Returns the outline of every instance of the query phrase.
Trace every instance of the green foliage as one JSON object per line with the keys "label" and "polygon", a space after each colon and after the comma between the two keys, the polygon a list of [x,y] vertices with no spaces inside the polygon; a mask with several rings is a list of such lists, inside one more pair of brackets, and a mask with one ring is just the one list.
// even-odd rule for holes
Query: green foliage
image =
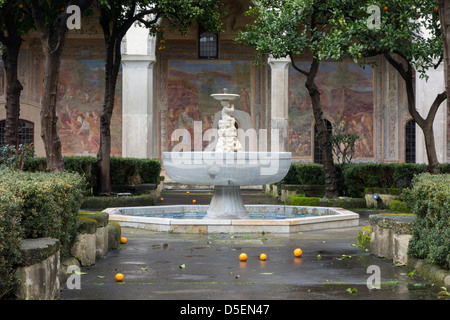
{"label": "green foliage", "polygon": [[344,119],[337,123],[333,125],[333,131],[330,137],[331,143],[333,147],[332,150],[335,156],[336,156],[337,162],[342,164],[346,163],[350,163],[353,157],[354,153],[354,149],[356,141],[362,138],[350,132],[348,126],[348,121]]}
{"label": "green foliage", "polygon": [[324,185],[324,176],[323,165],[310,163],[311,164],[292,163],[289,171],[286,176],[283,180],[283,184],[304,185]]}
{"label": "green foliage", "polygon": [[409,254],[415,257],[424,259],[429,262],[450,270],[450,175],[446,174],[436,175],[426,173],[416,176],[413,180],[413,187],[404,190],[402,196],[404,200],[412,209],[413,213],[417,215],[413,227],[413,233],[412,238],[409,243]]}
{"label": "green foliage", "polygon": [[320,206],[320,198],[316,197],[303,197],[294,195],[289,197],[289,205],[296,206]]}
{"label": "green foliage", "polygon": [[61,253],[62,257],[67,257],[69,253],[69,246],[75,238],[77,234],[77,215],[81,205],[82,199],[81,190],[85,189],[85,181],[79,174],[66,173],[20,172],[7,169],[1,169],[0,174],[0,194],[10,195],[3,200],[6,204],[15,208],[16,221],[20,223],[21,232],[25,238],[34,238],[49,237],[59,239],[61,243]]}
{"label": "green foliage", "polygon": [[[428,166],[424,164],[406,163],[347,163],[345,164],[335,164],[339,190],[339,195],[355,198],[360,198],[364,197],[365,189],[370,187],[374,193],[375,188],[389,189],[388,193],[391,194],[393,190],[396,190],[395,194],[400,194],[402,189],[407,187],[411,187],[414,176],[428,171]],[[279,184],[300,185],[324,185],[324,179],[323,166],[319,164],[309,163],[292,163],[287,175]],[[441,173],[450,173],[450,164],[445,163],[441,164]]]}
{"label": "green foliage", "polygon": [[367,226],[362,228],[358,231],[358,235],[357,239],[358,239],[357,243],[358,247],[360,247],[364,249],[368,249],[370,248],[371,236],[371,226],[369,225]]}
{"label": "green foliage", "polygon": [[16,197],[12,191],[4,188],[0,184],[0,269],[0,299],[14,292],[18,284],[18,279],[15,275],[16,268],[20,265],[21,259],[20,247],[22,243],[24,232],[23,228],[20,224],[21,220],[21,208],[23,204],[23,199]]}
{"label": "green foliage", "polygon": [[0,146],[0,167],[3,166],[13,169],[23,170],[26,161],[30,158],[34,157],[34,146],[26,144],[22,145],[21,143],[16,151],[15,146],[4,145]]}
{"label": "green foliage", "polygon": [[153,183],[157,183],[161,169],[161,165],[159,161],[148,159],[122,158],[115,157],[111,157],[111,178],[112,184],[118,185],[125,184]]}
{"label": "green foliage", "polygon": [[284,57],[288,55],[298,55],[311,52],[317,60],[329,58],[337,60],[342,59],[344,51],[340,48],[349,48],[351,37],[345,28],[334,29],[335,22],[339,21],[341,17],[346,17],[343,13],[354,5],[354,1],[348,0],[332,0],[328,1],[308,0],[263,0],[261,1],[253,1],[253,5],[246,14],[255,18],[254,22],[247,26],[247,31],[238,33],[237,42],[253,47],[256,51],[257,57],[261,62],[269,54],[276,58]]}
{"label": "green foliage", "polygon": [[392,200],[390,203],[390,210],[394,212],[405,213],[410,213],[411,211],[411,209],[409,209],[406,202],[399,200]]}

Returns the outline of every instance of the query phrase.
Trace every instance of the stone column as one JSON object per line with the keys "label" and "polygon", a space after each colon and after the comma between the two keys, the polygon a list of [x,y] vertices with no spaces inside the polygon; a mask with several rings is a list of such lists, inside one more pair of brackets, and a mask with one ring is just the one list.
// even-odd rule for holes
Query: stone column
{"label": "stone column", "polygon": [[271,129],[278,129],[278,137],[271,135],[271,150],[276,151],[272,149],[276,147],[278,142],[278,151],[285,152],[288,150],[287,142],[288,144],[288,110],[289,76],[289,66],[291,61],[289,57],[276,59],[269,57],[268,62],[271,68],[271,91],[270,106],[271,110],[270,114],[271,118]]}
{"label": "stone column", "polygon": [[152,158],[156,157],[155,115],[154,82],[154,65],[156,61],[156,57],[154,53],[155,43],[154,38],[149,36],[148,30],[141,28],[136,25],[130,28],[122,45],[123,98],[122,141],[122,157],[145,158]]}

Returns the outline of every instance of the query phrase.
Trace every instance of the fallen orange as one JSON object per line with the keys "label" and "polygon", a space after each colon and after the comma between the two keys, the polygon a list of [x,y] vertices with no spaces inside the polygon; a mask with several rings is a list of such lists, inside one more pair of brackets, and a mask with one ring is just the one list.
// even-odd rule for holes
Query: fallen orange
{"label": "fallen orange", "polygon": [[246,261],[248,257],[247,258],[247,254],[243,253],[242,252],[239,256],[240,261]]}
{"label": "fallen orange", "polygon": [[116,281],[120,282],[124,279],[124,275],[120,273],[116,274],[115,277]]}
{"label": "fallen orange", "polygon": [[196,200],[192,200],[192,203],[196,203]]}
{"label": "fallen orange", "polygon": [[260,260],[265,261],[267,259],[267,255],[263,253],[260,255]]}
{"label": "fallen orange", "polygon": [[164,198],[160,198],[160,201],[164,201]]}
{"label": "fallen orange", "polygon": [[186,194],[190,194],[189,190],[188,192],[187,190]]}
{"label": "fallen orange", "polygon": [[294,250],[294,254],[296,257],[300,257],[302,254],[302,250],[299,248],[298,248]]}
{"label": "fallen orange", "polygon": [[123,237],[122,236],[120,240],[122,244],[126,244],[127,242],[127,238]]}

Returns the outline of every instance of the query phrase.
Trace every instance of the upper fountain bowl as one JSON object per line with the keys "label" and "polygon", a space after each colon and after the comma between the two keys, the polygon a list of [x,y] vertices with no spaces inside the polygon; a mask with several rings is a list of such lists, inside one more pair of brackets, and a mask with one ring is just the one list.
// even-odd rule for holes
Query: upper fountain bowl
{"label": "upper fountain bowl", "polygon": [[224,88],[222,93],[211,94],[211,98],[212,96],[215,100],[222,101],[233,101],[239,98],[241,96],[237,94],[228,93],[228,89],[226,88]]}
{"label": "upper fountain bowl", "polygon": [[178,182],[189,185],[235,186],[262,185],[274,183],[282,180],[289,171],[291,162],[291,152],[243,152],[225,153],[212,151],[214,152],[163,152],[162,157],[164,168],[169,177]]}
{"label": "upper fountain bowl", "polygon": [[237,94],[223,93],[219,93],[217,94],[213,94],[210,96],[217,100],[222,101],[233,101],[239,98],[241,96]]}

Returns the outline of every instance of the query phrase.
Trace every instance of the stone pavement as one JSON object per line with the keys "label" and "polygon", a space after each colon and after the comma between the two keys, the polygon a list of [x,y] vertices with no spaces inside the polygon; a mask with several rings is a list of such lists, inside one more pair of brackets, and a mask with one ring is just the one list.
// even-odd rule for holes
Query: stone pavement
{"label": "stone pavement", "polygon": [[[439,287],[422,279],[404,267],[394,267],[392,261],[375,257],[365,250],[355,246],[359,228],[368,225],[368,216],[376,211],[360,211],[360,227],[304,232],[292,234],[183,234],[152,232],[129,228],[122,228],[122,235],[129,240],[119,250],[113,251],[93,266],[82,268],[81,289],[69,289],[62,283],[61,300],[168,300],[186,303],[190,301],[227,301],[232,304],[241,301],[257,301],[333,300],[438,300]],[[198,204],[208,204],[212,193],[193,191],[189,195],[184,191],[168,191],[163,194],[164,201],[157,205],[189,204],[194,196]],[[244,190],[243,195],[244,203],[279,203],[276,199],[253,190]],[[368,289],[367,282],[374,284],[371,280],[379,273],[380,289]],[[300,247],[304,253],[301,258],[294,257],[293,250]],[[247,262],[240,262],[238,257],[244,251],[248,256]],[[124,273],[124,280],[119,283],[114,278],[117,273]],[[262,252],[268,256],[267,261],[260,261],[259,256]],[[172,312],[179,313],[182,307],[178,305]]]}

